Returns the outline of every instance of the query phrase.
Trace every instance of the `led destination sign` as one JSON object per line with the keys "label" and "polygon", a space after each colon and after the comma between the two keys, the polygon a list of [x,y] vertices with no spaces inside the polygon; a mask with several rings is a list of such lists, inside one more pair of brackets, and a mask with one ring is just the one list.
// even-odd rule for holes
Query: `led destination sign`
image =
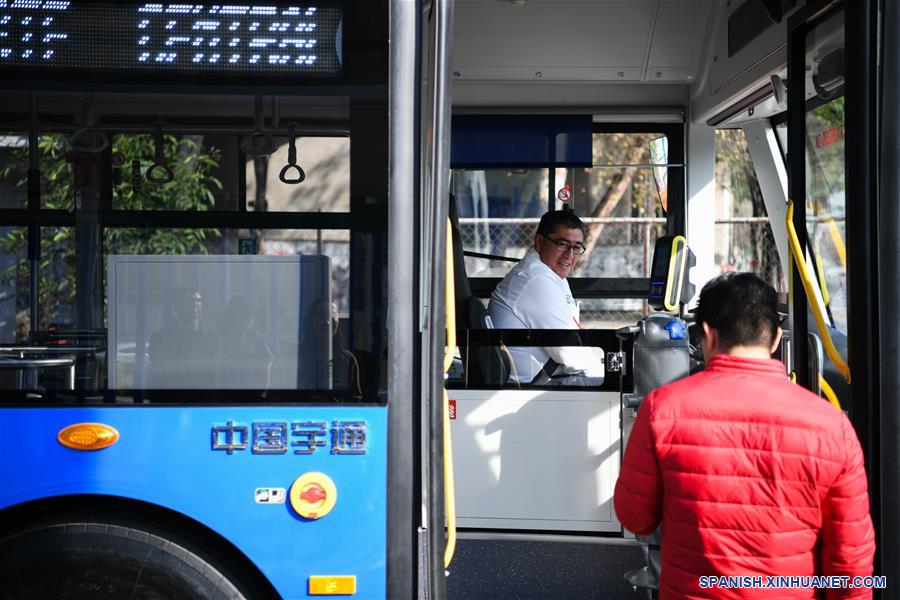
{"label": "led destination sign", "polygon": [[32,73],[52,71],[96,73],[137,72],[151,71],[188,74],[223,74],[286,77],[339,77],[342,73],[340,40],[342,9],[331,6],[276,3],[266,5],[244,4],[115,2],[111,1],[0,0],[0,70]]}

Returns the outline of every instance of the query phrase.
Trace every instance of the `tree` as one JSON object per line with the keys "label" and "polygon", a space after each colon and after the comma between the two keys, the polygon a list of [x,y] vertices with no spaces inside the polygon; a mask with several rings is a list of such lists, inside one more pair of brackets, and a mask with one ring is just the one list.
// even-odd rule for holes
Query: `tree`
{"label": "tree", "polygon": [[[132,161],[137,161],[138,170],[143,174],[153,164],[154,144],[152,135],[116,135],[112,141],[114,156],[122,160],[126,171],[113,189],[113,207],[122,210],[161,210],[206,211],[215,205],[216,190],[222,190],[222,183],[209,173],[218,166],[221,157],[217,149],[205,149],[199,136],[164,136],[163,155],[174,176],[169,183],[151,184],[144,178],[135,186],[131,175]],[[75,269],[75,227],[43,227],[41,234],[41,255],[38,291],[39,319],[36,329],[47,329],[57,314],[59,306],[73,303],[76,294]],[[211,243],[221,235],[218,229],[148,229],[107,227],[102,230],[103,254],[206,254]],[[68,136],[49,133],[39,136],[38,151],[40,155],[42,208],[71,210],[75,203],[74,168],[67,159],[70,149]],[[17,187],[27,187],[27,180],[20,175],[28,171],[28,147],[13,149],[8,161],[0,167],[0,180],[18,176]],[[29,290],[28,261],[20,260],[0,272],[0,286]],[[0,237],[0,253],[24,256],[27,245],[27,227],[12,228]],[[17,294],[17,310],[28,308],[28,294]]]}
{"label": "tree", "polygon": [[[730,195],[732,202],[730,213],[727,217],[766,217],[767,213],[744,132],[740,129],[717,129],[716,134],[716,188]],[[744,270],[751,270],[772,284],[776,289],[780,289],[783,275],[770,223],[757,224],[731,224],[729,231],[728,256],[720,257],[723,263]]]}
{"label": "tree", "polygon": [[[656,192],[652,169],[645,165],[651,164],[649,145],[652,140],[660,135],[655,133],[612,133],[608,134],[595,134],[593,138],[593,168],[584,170],[588,181],[581,185],[577,172],[575,178],[576,196],[587,197],[579,216],[586,218],[601,218],[619,216],[663,217],[662,209],[655,197]],[[592,252],[597,245],[632,245],[630,226],[619,224],[618,236],[602,236],[606,228],[605,223],[589,223],[586,227],[585,244],[587,251],[576,267],[575,276],[586,276],[595,264],[591,259]],[[637,237],[641,237],[650,230],[641,227]],[[592,273],[601,276],[610,274]]]}

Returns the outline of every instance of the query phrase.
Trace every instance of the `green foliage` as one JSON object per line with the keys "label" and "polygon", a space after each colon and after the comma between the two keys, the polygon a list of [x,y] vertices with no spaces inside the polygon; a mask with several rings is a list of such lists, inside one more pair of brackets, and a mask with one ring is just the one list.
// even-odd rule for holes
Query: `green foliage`
{"label": "green foliage", "polygon": [[[663,217],[662,207],[658,200],[653,170],[649,168],[619,167],[591,169],[587,171],[590,194],[588,209],[584,212],[584,216],[605,214],[622,216]],[[627,165],[648,164],[652,162],[650,154],[650,142],[662,134],[656,133],[609,133],[593,135],[592,152],[593,164],[599,167],[605,165]],[[616,206],[624,199],[629,202],[617,210]]]}
{"label": "green foliage", "polygon": [[[120,183],[113,188],[113,207],[122,210],[174,210],[190,212],[211,210],[215,201],[215,190],[222,190],[222,183],[209,173],[219,165],[220,156],[216,150],[208,151],[202,147],[202,137],[164,135],[163,156],[173,174],[172,182],[154,185],[144,178],[136,189],[132,184],[132,161],[139,161],[142,176],[152,164],[155,150],[152,135],[116,135],[113,140],[113,152],[121,154],[125,159]],[[75,227],[44,227],[41,232],[41,252],[39,290],[40,329],[45,329],[56,314],[59,305],[73,304],[75,296]],[[218,229],[166,229],[104,228],[102,236],[103,254],[206,254],[210,246],[221,235]],[[72,210],[76,194],[73,165],[65,159],[70,150],[67,136],[60,134],[44,134],[39,139],[38,147],[40,156],[42,208]],[[28,290],[28,266],[25,256],[27,244],[27,227],[15,227],[0,236],[0,252],[23,258],[0,273],[0,284],[19,290]],[[27,187],[28,148],[13,150],[9,159],[0,169],[0,179],[17,178],[16,186]],[[17,309],[27,308],[27,294],[18,293]]]}
{"label": "green foliage", "polygon": [[[715,133],[716,166],[715,171],[717,204],[730,199],[730,214],[722,214],[724,206],[717,206],[717,214],[726,218],[737,217],[766,217],[767,213],[745,135],[742,129],[718,129]],[[716,227],[717,245],[717,258],[722,269],[750,270],[770,282],[776,289],[780,289],[783,277],[771,225],[765,222],[756,224],[743,223],[721,224]],[[728,253],[719,254],[723,250]]]}
{"label": "green foliage", "polygon": [[845,116],[844,112],[845,104],[845,97],[842,96],[809,112],[809,116],[830,126],[838,126],[843,127],[845,122]]}
{"label": "green foliage", "polygon": [[733,202],[732,216],[766,216],[765,206],[756,176],[745,135],[742,129],[717,129],[715,149],[716,155],[716,184],[718,189],[729,191]]}

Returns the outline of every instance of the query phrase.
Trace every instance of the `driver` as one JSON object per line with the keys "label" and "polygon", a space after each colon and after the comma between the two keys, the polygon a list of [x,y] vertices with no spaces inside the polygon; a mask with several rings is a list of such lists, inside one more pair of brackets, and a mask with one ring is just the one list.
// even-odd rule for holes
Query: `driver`
{"label": "driver", "polygon": [[[566,279],[585,250],[583,222],[569,210],[558,210],[544,213],[534,236],[534,246],[498,285],[490,297],[489,312],[494,327],[502,329],[579,329],[579,308],[574,299]],[[522,383],[531,382],[551,359],[556,366],[549,376],[556,378],[555,383],[567,383],[566,376],[577,376],[582,384],[585,377],[602,378],[596,384],[601,384],[604,373],[602,361],[589,347],[510,347],[513,363],[511,380]]]}

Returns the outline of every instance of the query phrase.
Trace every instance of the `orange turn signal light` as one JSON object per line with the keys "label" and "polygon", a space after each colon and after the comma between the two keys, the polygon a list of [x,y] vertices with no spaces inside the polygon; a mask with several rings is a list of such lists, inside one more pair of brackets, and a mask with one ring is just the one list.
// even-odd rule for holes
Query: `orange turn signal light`
{"label": "orange turn signal light", "polygon": [[314,575],[309,577],[309,584],[308,591],[309,595],[356,595],[356,576],[352,575],[324,576],[318,576]]}
{"label": "orange turn signal light", "polygon": [[65,446],[77,450],[99,450],[115,444],[119,438],[119,433],[115,428],[101,423],[78,423],[64,428],[57,434],[58,441]]}

